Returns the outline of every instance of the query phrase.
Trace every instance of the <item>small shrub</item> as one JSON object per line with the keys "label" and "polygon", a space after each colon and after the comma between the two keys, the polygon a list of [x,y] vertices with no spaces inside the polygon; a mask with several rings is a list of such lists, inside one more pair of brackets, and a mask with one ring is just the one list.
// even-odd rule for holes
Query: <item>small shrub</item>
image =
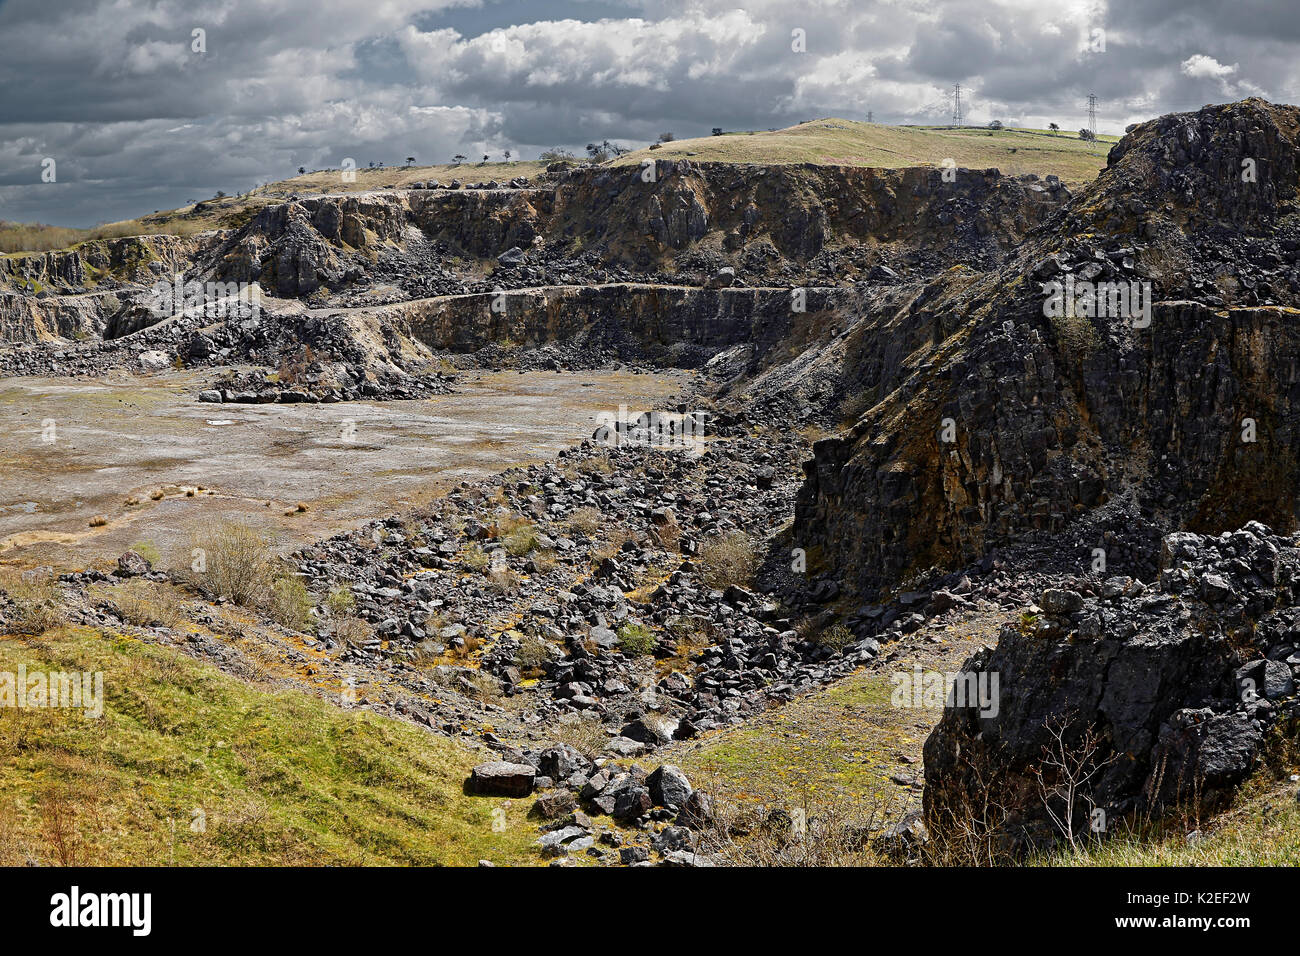
{"label": "small shrub", "polygon": [[594,507],[587,507],[576,509],[569,518],[568,525],[570,530],[581,535],[590,536],[600,527],[601,519],[600,512]]}
{"label": "small shrub", "polygon": [[205,569],[199,573],[199,581],[218,596],[247,607],[263,607],[269,602],[275,581],[276,562],[267,535],[231,521],[210,526],[195,537],[193,546],[204,553]]}
{"label": "small shrub", "polygon": [[481,637],[469,634],[461,635],[459,644],[452,642],[446,650],[451,659],[464,661],[469,659],[484,645]]}
{"label": "small shrub", "polygon": [[674,518],[663,525],[654,526],[654,535],[665,549],[672,551],[679,550],[681,542],[681,529]]}
{"label": "small shrub", "polygon": [[414,646],[413,662],[418,665],[429,665],[438,661],[446,649],[433,638],[427,638]]}
{"label": "small shrub", "polygon": [[62,595],[55,577],[51,574],[39,574],[35,572],[20,573],[10,569],[0,570],[0,591],[7,593],[15,608],[15,615],[9,626],[15,633],[40,634],[63,623],[64,615],[61,606]]}
{"label": "small shrub", "polygon": [[374,629],[367,621],[354,617],[342,617],[333,624],[333,633],[337,640],[344,644],[352,646],[359,646],[364,644],[374,636]]}
{"label": "small shrub", "polygon": [[310,592],[298,577],[291,575],[284,575],[276,579],[272,584],[267,611],[273,619],[282,626],[296,630],[306,630],[311,622],[311,610],[313,603]]}
{"label": "small shrub", "polygon": [[536,676],[541,673],[551,658],[548,644],[540,638],[532,635],[526,635],[519,641],[519,648],[515,655],[515,663],[526,676]]}
{"label": "small shrub", "polygon": [[325,606],[331,615],[340,616],[351,614],[355,610],[356,604],[355,598],[349,586],[345,585],[339,585],[331,589],[325,600]]}
{"label": "small shrub", "polygon": [[520,526],[509,532],[503,540],[503,545],[506,551],[513,556],[520,557],[537,550],[540,545],[538,535],[535,528],[530,524]]}
{"label": "small shrub", "polygon": [[644,625],[636,623],[628,623],[621,626],[617,632],[621,649],[624,653],[634,656],[647,656],[653,653],[656,643],[655,635]]}
{"label": "small shrub", "polygon": [[462,563],[471,570],[481,571],[489,565],[490,557],[478,543],[474,542],[461,551],[461,557]]}
{"label": "small shrub", "polygon": [[740,531],[733,531],[721,537],[711,539],[700,548],[698,559],[701,577],[704,583],[713,588],[722,588],[732,585],[746,585],[751,582],[757,563],[754,546],[748,535]]}
{"label": "small shrub", "polygon": [[572,747],[589,760],[594,760],[603,755],[610,739],[601,723],[593,717],[574,715],[573,719],[562,721],[550,728],[549,735],[556,745],[566,745]]}
{"label": "small shrub", "polygon": [[504,594],[513,594],[518,590],[520,581],[519,576],[512,570],[502,567],[491,569],[487,576],[489,585],[498,592]]}
{"label": "small shrub", "polygon": [[182,603],[170,589],[153,582],[136,579],[109,589],[105,595],[125,621],[137,626],[146,627],[158,626],[173,627],[182,620]]}
{"label": "small shrub", "polygon": [[482,671],[475,671],[467,680],[472,689],[482,699],[492,699],[500,696],[502,692],[501,685],[497,678],[490,674]]}
{"label": "small shrub", "polygon": [[843,624],[837,624],[829,628],[822,630],[818,636],[817,643],[838,653],[853,643],[855,639],[851,630]]}

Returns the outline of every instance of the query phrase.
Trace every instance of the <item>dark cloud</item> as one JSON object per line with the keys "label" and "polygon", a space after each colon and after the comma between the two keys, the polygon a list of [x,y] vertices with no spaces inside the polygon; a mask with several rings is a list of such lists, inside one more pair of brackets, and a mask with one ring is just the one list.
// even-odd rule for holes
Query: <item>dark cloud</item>
{"label": "dark cloud", "polygon": [[[712,126],[763,129],[821,116],[874,114],[879,122],[925,122],[947,117],[950,86],[962,82],[968,120],[1083,126],[1088,91],[1101,99],[1100,126],[1107,132],[1162,112],[1252,95],[1297,100],[1299,20],[1280,3],[1167,0],[1112,5],[1085,0],[894,0],[876,3],[853,0],[585,0],[150,0],[9,0],[0,5],[0,218],[83,225],[171,207],[222,189],[230,192],[351,157],[359,162],[444,161],[456,153],[533,156],[542,149],[608,138],[635,144],[670,130],[680,137],[706,134]],[[56,159],[58,182],[40,183],[41,162]],[[206,53],[192,50],[194,29],[205,30]],[[805,52],[791,49],[795,31],[807,39]]]}

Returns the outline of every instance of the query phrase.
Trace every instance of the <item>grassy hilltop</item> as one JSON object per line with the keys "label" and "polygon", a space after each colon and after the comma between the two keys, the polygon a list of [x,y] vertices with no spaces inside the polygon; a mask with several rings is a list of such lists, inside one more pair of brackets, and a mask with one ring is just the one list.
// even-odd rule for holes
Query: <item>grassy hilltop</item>
{"label": "grassy hilltop", "polygon": [[[810,164],[895,168],[919,165],[940,166],[949,158],[958,166],[978,169],[997,168],[1007,175],[1056,175],[1072,187],[1091,181],[1105,164],[1106,152],[1117,137],[1099,136],[1095,145],[1079,139],[1076,133],[1010,129],[891,126],[828,118],[773,131],[736,132],[671,142],[630,152],[609,162],[613,165],[631,165],[650,158],[745,164]],[[158,234],[189,235],[212,229],[240,227],[263,207],[291,197],[409,187],[413,183],[434,179],[446,184],[455,179],[468,183],[534,178],[545,171],[545,162],[526,161],[400,166],[357,169],[354,182],[344,182],[339,170],[318,170],[262,186],[244,195],[228,195],[87,230],[0,222],[0,253],[38,252],[64,248],[92,239]]]}

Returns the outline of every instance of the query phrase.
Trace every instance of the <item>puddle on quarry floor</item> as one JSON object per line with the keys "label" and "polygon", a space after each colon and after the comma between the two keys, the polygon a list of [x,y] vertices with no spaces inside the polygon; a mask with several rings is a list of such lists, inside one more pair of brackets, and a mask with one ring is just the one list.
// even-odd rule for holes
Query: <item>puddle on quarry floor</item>
{"label": "puddle on quarry floor", "polygon": [[[80,568],[117,555],[139,541],[149,542],[173,562],[187,554],[195,531],[210,519],[239,521],[276,532],[285,543],[304,542],[419,503],[454,483],[544,459],[593,433],[599,412],[646,409],[682,390],[683,374],[585,373],[466,373],[457,384],[458,394],[416,401],[311,405],[219,405],[200,403],[194,397],[210,376],[178,372],[138,378],[119,376],[104,380],[23,378],[0,381],[0,385],[0,562]],[[290,517],[283,513],[301,501],[309,510]],[[103,527],[89,527],[92,517],[107,517]]]}

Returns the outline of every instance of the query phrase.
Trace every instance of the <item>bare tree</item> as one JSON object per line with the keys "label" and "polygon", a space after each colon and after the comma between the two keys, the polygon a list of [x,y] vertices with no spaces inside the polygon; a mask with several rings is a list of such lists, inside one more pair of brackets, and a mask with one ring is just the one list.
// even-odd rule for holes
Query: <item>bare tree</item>
{"label": "bare tree", "polygon": [[1096,806],[1089,793],[1089,784],[1105,767],[1118,758],[1114,752],[1100,760],[1103,738],[1093,727],[1088,727],[1076,745],[1067,742],[1068,717],[1060,717],[1046,723],[1050,741],[1044,745],[1040,765],[1033,770],[1044,806],[1051,820],[1073,849],[1078,849],[1079,841],[1075,826],[1078,811],[1083,809],[1089,816]]}

